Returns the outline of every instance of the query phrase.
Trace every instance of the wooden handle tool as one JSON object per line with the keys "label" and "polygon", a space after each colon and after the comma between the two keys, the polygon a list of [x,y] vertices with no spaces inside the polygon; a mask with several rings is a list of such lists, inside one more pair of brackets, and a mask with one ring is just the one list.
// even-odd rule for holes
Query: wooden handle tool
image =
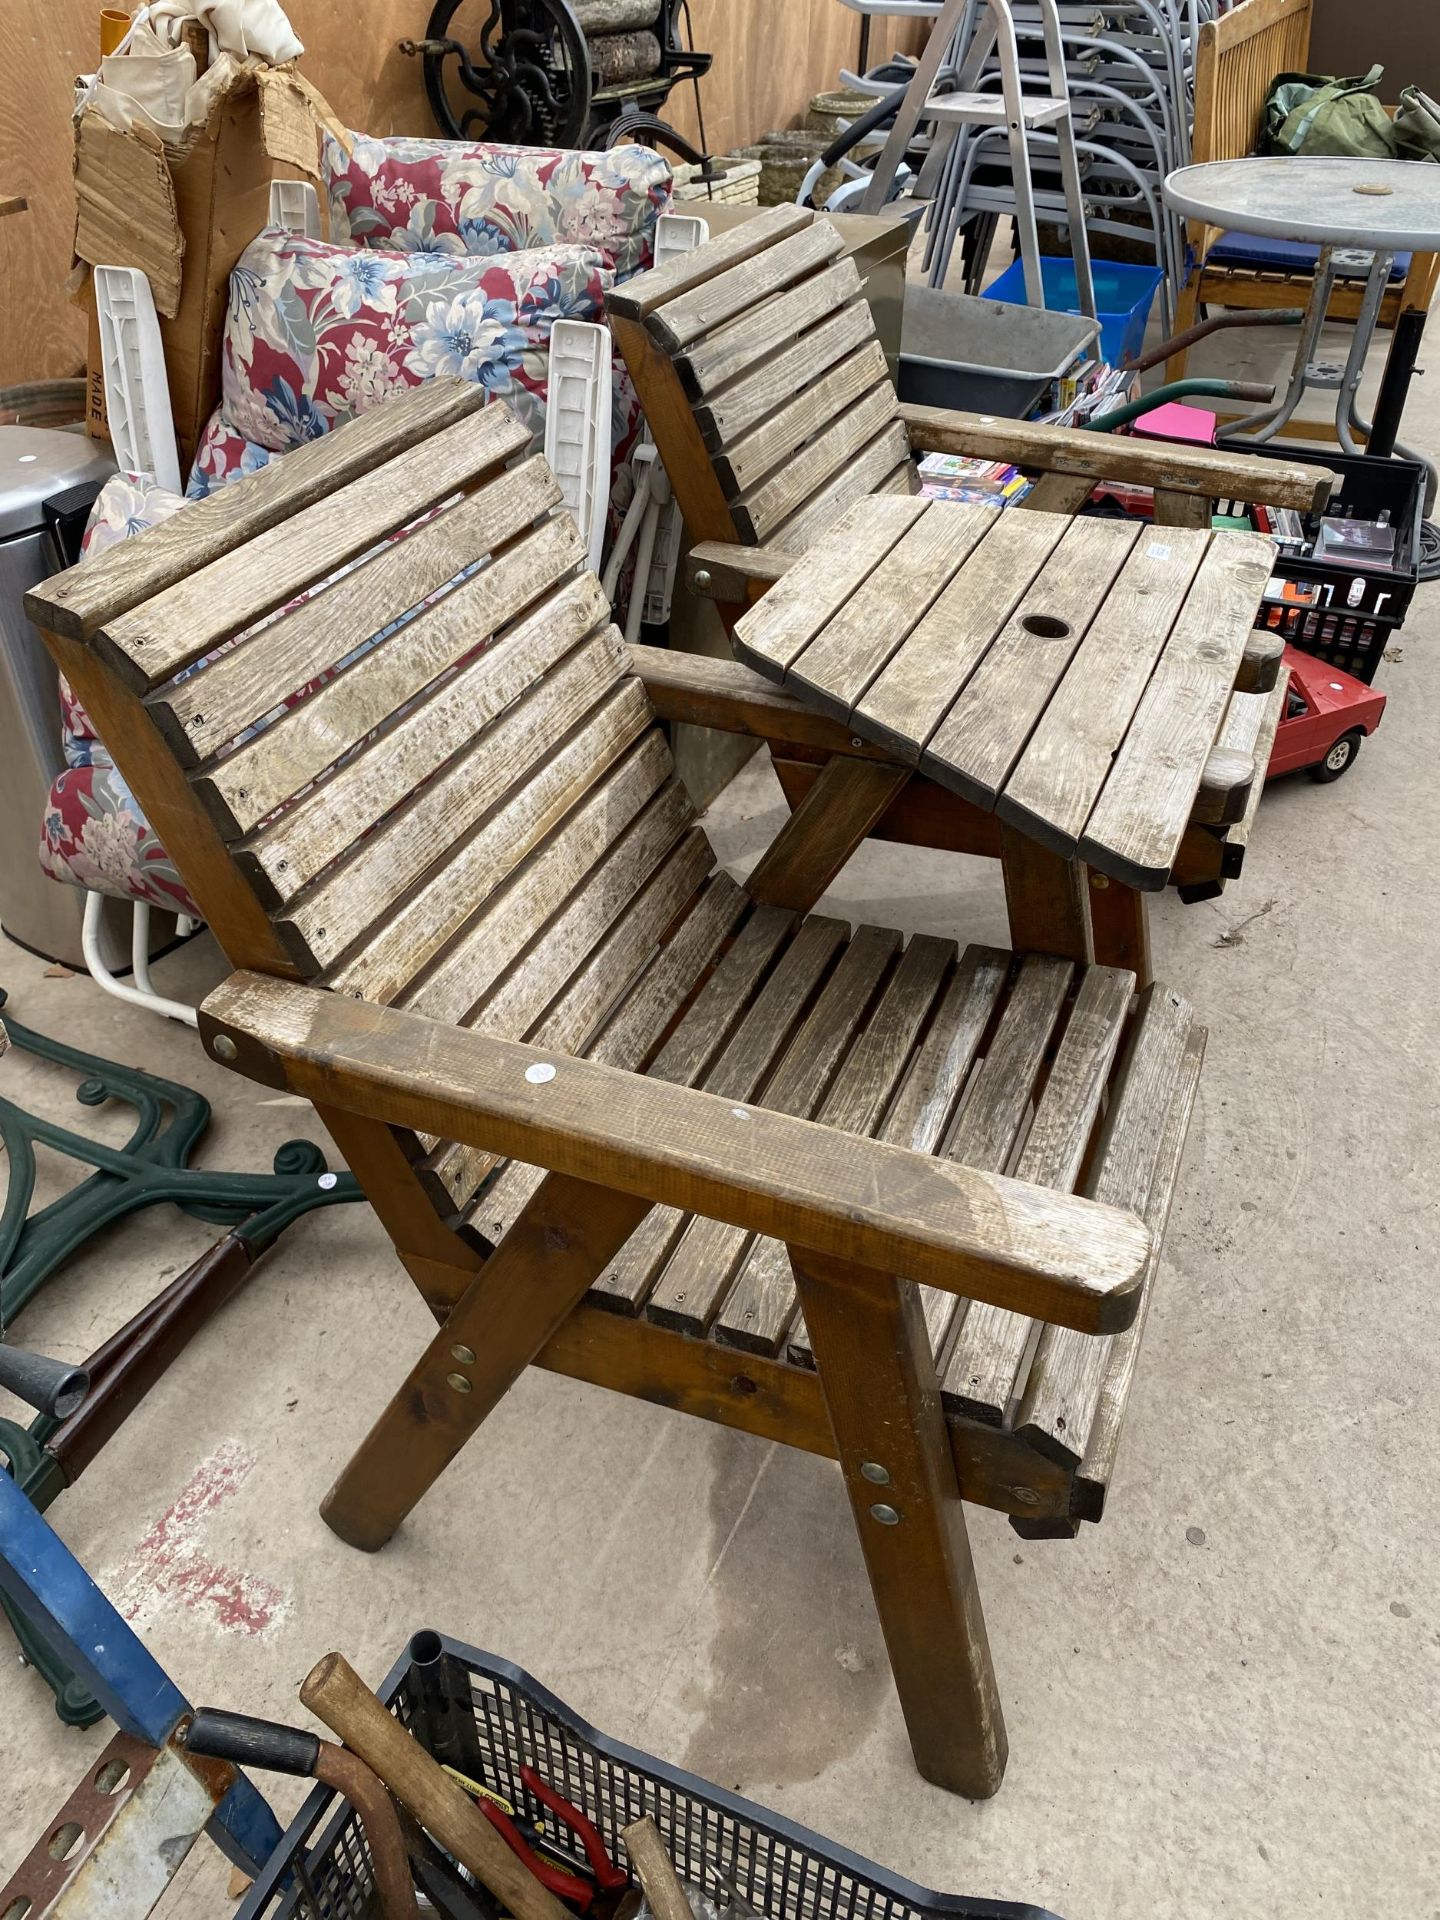
{"label": "wooden handle tool", "polygon": [[477,1875],[516,1920],[575,1920],[572,1914],[535,1879],[460,1787],[389,1713],[338,1651],[322,1657],[300,1688],[300,1701],[356,1753],[410,1813],[463,1865]]}
{"label": "wooden handle tool", "polygon": [[693,1910],[653,1818],[648,1816],[623,1830],[622,1838],[631,1858],[655,1920],[694,1920]]}

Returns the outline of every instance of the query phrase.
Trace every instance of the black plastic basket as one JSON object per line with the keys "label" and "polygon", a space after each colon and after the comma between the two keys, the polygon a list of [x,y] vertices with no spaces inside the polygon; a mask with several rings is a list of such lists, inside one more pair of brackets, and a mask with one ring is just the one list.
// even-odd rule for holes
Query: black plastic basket
{"label": "black plastic basket", "polygon": [[[647,1813],[653,1816],[683,1877],[712,1890],[722,1877],[766,1920],[1057,1920],[1051,1912],[1032,1905],[947,1895],[922,1888],[772,1812],[597,1732],[519,1667],[441,1635],[442,1647],[469,1670],[482,1760],[482,1784],[516,1803],[524,1799],[519,1769],[531,1763],[598,1827],[614,1860],[628,1866],[620,1831]],[[240,1920],[373,1920],[376,1902],[363,1834],[348,1804],[322,1786],[309,1796],[234,1916]],[[408,1652],[393,1667],[378,1693],[402,1721],[409,1721]]]}
{"label": "black plastic basket", "polygon": [[[1419,579],[1420,537],[1427,472],[1418,462],[1347,454],[1288,443],[1256,444],[1244,439],[1222,439],[1216,443],[1225,450],[1328,467],[1340,476],[1340,486],[1323,511],[1329,515],[1345,513],[1374,521],[1386,509],[1397,535],[1394,562],[1390,567],[1357,569],[1341,562],[1278,554],[1273,571],[1282,578],[1317,590],[1320,604],[1306,606],[1266,601],[1257,622],[1302,650],[1371,684],[1388,642],[1403,624]],[[1305,517],[1306,536],[1317,537],[1322,513]]]}

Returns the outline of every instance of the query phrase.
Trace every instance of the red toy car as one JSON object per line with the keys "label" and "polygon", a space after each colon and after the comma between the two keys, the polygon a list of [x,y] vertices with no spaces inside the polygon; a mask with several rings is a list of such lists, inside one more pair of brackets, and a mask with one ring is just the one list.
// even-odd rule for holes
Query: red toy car
{"label": "red toy car", "polygon": [[1290,669],[1285,714],[1278,727],[1266,778],[1304,768],[1319,782],[1337,780],[1355,762],[1362,739],[1378,727],[1386,704],[1386,696],[1345,672],[1287,645],[1284,652],[1284,665]]}

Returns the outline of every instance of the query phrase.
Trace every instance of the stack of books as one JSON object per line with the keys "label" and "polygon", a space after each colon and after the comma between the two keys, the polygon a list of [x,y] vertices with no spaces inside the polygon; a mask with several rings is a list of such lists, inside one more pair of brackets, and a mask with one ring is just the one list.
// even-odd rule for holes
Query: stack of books
{"label": "stack of books", "polygon": [[922,459],[918,468],[925,497],[955,502],[1003,507],[1023,499],[1032,484],[1014,465],[982,458],[931,453]]}

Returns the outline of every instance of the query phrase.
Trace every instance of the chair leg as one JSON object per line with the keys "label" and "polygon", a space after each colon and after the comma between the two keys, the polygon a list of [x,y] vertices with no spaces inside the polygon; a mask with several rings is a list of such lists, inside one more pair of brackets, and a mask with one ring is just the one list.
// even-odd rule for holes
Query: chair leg
{"label": "chair leg", "polygon": [[106,965],[101,952],[100,935],[105,896],[93,891],[86,891],[81,932],[82,952],[86,967],[97,986],[114,997],[194,1028],[199,1025],[196,1008],[160,994],[151,986],[148,969],[149,905],[140,901],[133,902],[132,957],[136,986],[128,985],[118,979]]}
{"label": "chair leg", "polygon": [[911,769],[889,762],[836,755],[831,758],[748,877],[745,889],[756,902],[808,913],[910,779]]}
{"label": "chair leg", "polygon": [[1007,1742],[951,1450],[917,1290],[908,1283],[801,1249],[790,1250],[798,1291],[917,1767],[931,1783],[976,1800],[994,1794],[1004,1776]]}
{"label": "chair leg", "polygon": [[321,1504],[322,1518],[344,1541],[363,1550],[378,1551],[459,1452],[650,1210],[647,1200],[566,1176],[550,1175],[458,1301],[400,1389]]}
{"label": "chair leg", "polygon": [[1099,964],[1131,970],[1136,974],[1137,991],[1143,991],[1153,980],[1147,895],[1092,870],[1089,876],[1090,884],[1089,905],[1093,936],[1095,960]]}

